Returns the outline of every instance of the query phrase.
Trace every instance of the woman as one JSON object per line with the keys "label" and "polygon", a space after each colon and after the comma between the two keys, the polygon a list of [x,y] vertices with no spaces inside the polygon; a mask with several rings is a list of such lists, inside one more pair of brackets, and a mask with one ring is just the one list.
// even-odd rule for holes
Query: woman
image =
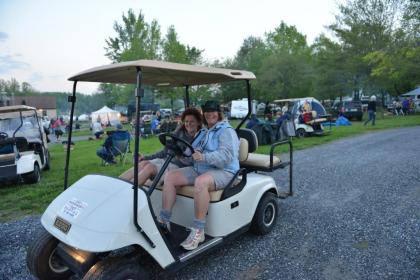
{"label": "woman", "polygon": [[[149,178],[153,178],[156,175],[163,165],[166,159],[168,152],[166,146],[164,149],[152,155],[146,156],[139,156],[139,163],[138,184],[143,185]],[[201,129],[202,123],[202,117],[200,112],[194,108],[187,108],[181,116],[182,125],[173,133],[178,137],[183,139],[190,143],[192,142],[197,132]],[[166,171],[173,169],[187,166],[192,163],[187,159],[174,157],[168,166]],[[121,174],[120,178],[134,182],[134,167]]]}
{"label": "woman", "polygon": [[185,250],[194,250],[205,238],[204,232],[205,224],[205,218],[208,211],[210,196],[209,192],[222,189],[228,184],[239,169],[239,140],[235,131],[228,122],[223,121],[223,115],[218,103],[214,101],[207,101],[203,107],[204,117],[204,122],[207,126],[208,130],[202,130],[193,142],[192,145],[195,151],[192,156],[194,165],[170,171],[165,176],[162,201],[162,209],[158,220],[161,227],[170,232],[170,224],[171,212],[175,202],[176,196],[176,189],[186,185],[190,185],[194,184],[194,198],[195,218],[193,222],[193,227],[189,236],[181,245]]}

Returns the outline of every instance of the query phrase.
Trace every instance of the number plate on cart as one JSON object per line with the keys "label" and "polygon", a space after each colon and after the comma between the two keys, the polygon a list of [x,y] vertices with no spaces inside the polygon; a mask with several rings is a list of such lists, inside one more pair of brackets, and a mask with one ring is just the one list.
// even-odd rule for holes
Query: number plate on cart
{"label": "number plate on cart", "polygon": [[67,234],[69,231],[71,227],[71,224],[65,220],[57,216],[54,222],[54,226],[64,233]]}

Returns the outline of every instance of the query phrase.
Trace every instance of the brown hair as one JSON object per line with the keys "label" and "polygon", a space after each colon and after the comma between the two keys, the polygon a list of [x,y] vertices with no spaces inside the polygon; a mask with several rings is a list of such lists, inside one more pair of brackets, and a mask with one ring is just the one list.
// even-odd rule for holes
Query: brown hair
{"label": "brown hair", "polygon": [[[181,121],[184,122],[186,116],[191,115],[197,120],[199,126],[198,129],[201,129],[203,122],[203,118],[201,113],[198,109],[189,107],[190,108],[186,108],[184,112],[182,113],[181,117]],[[183,125],[182,123],[182,129],[185,129],[184,123]]]}

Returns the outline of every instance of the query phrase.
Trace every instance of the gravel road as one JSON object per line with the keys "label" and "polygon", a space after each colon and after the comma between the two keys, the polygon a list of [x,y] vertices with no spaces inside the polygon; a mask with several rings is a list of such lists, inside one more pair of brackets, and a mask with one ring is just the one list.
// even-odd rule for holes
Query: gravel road
{"label": "gravel road", "polygon": [[[301,151],[295,152],[294,187],[295,191],[294,196],[279,202],[281,213],[275,228],[269,235],[257,237],[249,233],[243,235],[224,247],[175,274],[175,279],[362,279],[419,279],[420,271],[420,127],[413,127],[370,133]],[[28,217],[21,220],[0,224],[0,279],[31,279],[25,265],[25,251],[36,230],[40,228],[39,217]],[[280,186],[286,184],[286,173],[282,170],[272,174]]]}

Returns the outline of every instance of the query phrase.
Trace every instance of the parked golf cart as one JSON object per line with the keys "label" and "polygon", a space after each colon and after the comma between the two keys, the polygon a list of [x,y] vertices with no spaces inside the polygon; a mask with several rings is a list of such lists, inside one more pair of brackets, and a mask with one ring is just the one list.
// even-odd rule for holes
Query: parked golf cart
{"label": "parked golf cart", "polygon": [[31,184],[39,182],[41,178],[41,170],[45,169],[49,169],[49,154],[47,144],[47,138],[40,120],[37,115],[36,109],[32,107],[21,105],[11,106],[0,107],[0,181],[4,181],[11,180],[17,182],[21,177],[25,183]]}
{"label": "parked golf cart", "polygon": [[[291,115],[295,126],[296,136],[300,138],[310,135],[323,135],[325,131],[322,123],[327,121],[330,116],[326,112],[325,108],[323,106],[319,101],[312,97],[305,97],[307,98],[284,99],[279,100],[275,100],[274,103],[282,106],[286,105],[288,107],[288,111]],[[306,121],[303,120],[303,116],[304,114],[303,109],[305,106],[309,106],[309,111],[306,113],[310,114],[310,120]]]}
{"label": "parked golf cart", "polygon": [[[193,149],[190,145],[171,134],[163,134],[159,136],[160,141],[169,148],[169,156],[162,168],[152,182],[140,187],[136,175],[133,183],[117,178],[101,175],[86,175],[67,188],[70,149],[67,150],[64,184],[64,191],[50,204],[42,216],[41,223],[45,230],[34,241],[28,250],[27,259],[28,268],[32,274],[40,279],[65,279],[75,274],[86,279],[147,279],[150,271],[142,263],[145,258],[151,258],[163,269],[162,273],[175,271],[194,261],[211,250],[221,246],[234,237],[250,229],[257,234],[266,234],[273,229],[278,215],[277,200],[292,195],[292,169],[293,153],[291,141],[287,140],[273,144],[269,155],[255,153],[258,146],[255,133],[241,127],[250,116],[250,112],[241,122],[236,129],[240,142],[240,169],[225,189],[211,192],[210,203],[205,230],[206,238],[195,250],[186,251],[178,245],[186,237],[194,215],[193,186],[185,186],[179,189],[171,221],[171,232],[165,234],[157,222],[156,215],[161,210],[162,186],[158,183],[171,158],[187,149]],[[190,86],[228,82],[243,82],[246,89],[248,100],[252,100],[250,81],[256,79],[252,72],[215,68],[210,68],[157,61],[141,60],[109,65],[90,69],[73,76],[69,80],[74,81],[73,94],[68,100],[72,103],[71,116],[74,112],[76,84],[81,81],[111,83],[132,83],[137,85],[136,92],[134,174],[138,173],[139,136],[140,132],[139,121],[143,86],[160,86],[185,87],[186,107],[189,107],[189,92]],[[265,174],[289,166],[289,185],[286,192],[279,191],[273,178]],[[276,147],[289,144],[289,154],[284,161],[274,154]],[[68,136],[68,143],[71,143],[71,129]],[[251,109],[251,101],[247,104]]]}

